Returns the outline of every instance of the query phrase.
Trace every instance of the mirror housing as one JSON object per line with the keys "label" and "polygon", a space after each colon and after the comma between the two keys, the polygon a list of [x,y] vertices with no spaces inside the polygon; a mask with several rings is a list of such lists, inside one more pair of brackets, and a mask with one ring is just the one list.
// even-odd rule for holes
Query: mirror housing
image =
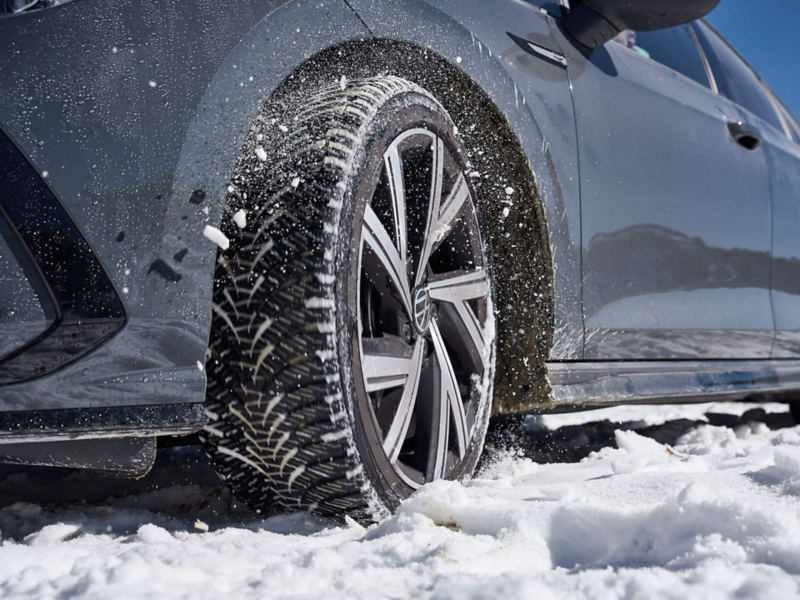
{"label": "mirror housing", "polygon": [[624,30],[628,29],[636,31],[654,31],[684,24],[705,17],[719,4],[720,0],[572,0],[572,7],[567,12],[563,20],[564,28],[577,42],[591,50],[598,48]]}

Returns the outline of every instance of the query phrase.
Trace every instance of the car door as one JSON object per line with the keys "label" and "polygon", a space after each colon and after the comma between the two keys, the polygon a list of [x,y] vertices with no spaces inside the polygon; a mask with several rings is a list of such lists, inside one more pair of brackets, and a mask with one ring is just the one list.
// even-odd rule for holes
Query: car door
{"label": "car door", "polygon": [[787,139],[780,139],[774,147],[769,148],[773,195],[773,211],[774,215],[772,297],[775,316],[776,334],[772,358],[800,358],[800,126],[795,119],[784,107],[779,106],[789,131]]}
{"label": "car door", "polygon": [[700,22],[695,25],[699,40],[707,57],[721,94],[736,102],[742,110],[744,122],[762,142],[762,149],[768,162],[770,175],[773,219],[772,274],[771,293],[776,332],[772,354],[773,358],[795,358],[800,356],[800,146],[798,142],[800,130],[792,117],[771,94],[755,73],[735,51],[707,24]]}
{"label": "car door", "polygon": [[582,296],[585,330],[585,359],[720,359],[769,357],[774,331],[770,301],[769,271],[771,232],[769,180],[764,153],[742,147],[748,140],[734,140],[728,125],[743,120],[741,109],[716,91],[693,31],[686,25],[646,34],[625,32],[587,57],[565,35],[562,41],[568,60],[575,105],[581,186],[582,260]]}

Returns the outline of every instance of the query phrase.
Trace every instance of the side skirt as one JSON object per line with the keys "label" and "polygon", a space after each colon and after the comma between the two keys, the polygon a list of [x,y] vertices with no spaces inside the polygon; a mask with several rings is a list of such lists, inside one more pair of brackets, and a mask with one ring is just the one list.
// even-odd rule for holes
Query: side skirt
{"label": "side skirt", "polygon": [[669,403],[738,400],[757,394],[781,394],[800,390],[800,360],[756,360],[752,361],[667,361],[555,362],[547,363],[555,403],[554,410],[589,408],[625,403]]}
{"label": "side skirt", "polygon": [[150,438],[161,435],[182,435],[197,432],[207,424],[207,417],[202,403],[171,404],[102,408],[65,409],[30,411],[0,412],[0,444],[36,442],[59,442],[73,440],[128,438]]}

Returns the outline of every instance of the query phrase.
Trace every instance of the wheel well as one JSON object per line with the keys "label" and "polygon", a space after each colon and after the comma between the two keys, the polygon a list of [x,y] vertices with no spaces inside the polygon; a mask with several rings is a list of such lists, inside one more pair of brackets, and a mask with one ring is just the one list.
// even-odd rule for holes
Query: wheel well
{"label": "wheel well", "polygon": [[[546,366],[553,339],[553,264],[541,195],[523,148],[506,116],[479,85],[443,57],[427,49],[402,41],[371,38],[332,46],[311,57],[296,69],[280,84],[267,102],[294,102],[322,82],[392,74],[416,83],[433,94],[450,114],[468,151],[474,174],[473,183],[478,193],[478,207],[488,239],[495,279],[497,353],[493,414],[522,412],[549,404],[552,398]],[[505,188],[513,188],[514,211],[504,214],[508,202]]]}

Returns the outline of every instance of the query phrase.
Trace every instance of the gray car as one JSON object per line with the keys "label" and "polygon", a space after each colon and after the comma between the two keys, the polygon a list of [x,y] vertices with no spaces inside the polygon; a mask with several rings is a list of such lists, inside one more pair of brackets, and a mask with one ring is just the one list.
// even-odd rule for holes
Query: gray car
{"label": "gray car", "polygon": [[0,462],[81,467],[138,478],[151,467],[157,443],[197,432],[220,475],[242,502],[263,513],[289,509],[368,520],[386,512],[428,481],[469,477],[478,461],[491,416],[624,403],[793,396],[800,392],[800,128],[791,114],[743,59],[703,20],[719,0],[393,0],[0,0],[0,440]]}

